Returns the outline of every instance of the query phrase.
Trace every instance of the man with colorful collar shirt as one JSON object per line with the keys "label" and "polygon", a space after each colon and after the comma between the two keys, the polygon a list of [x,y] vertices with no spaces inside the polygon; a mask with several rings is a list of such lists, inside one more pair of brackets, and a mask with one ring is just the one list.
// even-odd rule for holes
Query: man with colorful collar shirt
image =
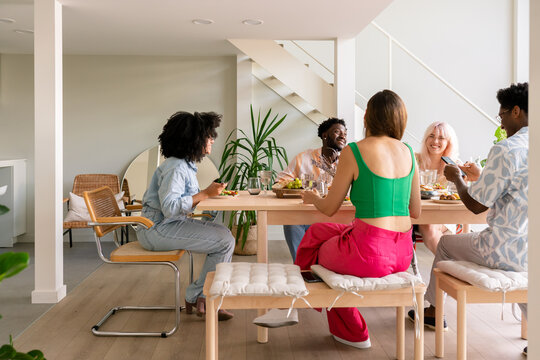
{"label": "man with colorful collar shirt", "polygon": [[[316,179],[324,179],[330,185],[336,170],[340,152],[346,146],[347,132],[346,126],[344,120],[335,118],[330,118],[320,124],[318,128],[318,135],[322,141],[322,147],[315,149],[309,149],[297,155],[290,163],[287,168],[278,174],[276,182],[285,185],[297,178],[301,178],[305,174],[311,175]],[[284,230],[285,238],[294,262],[297,248],[309,225],[284,225]]]}
{"label": "man with colorful collar shirt", "polygon": [[[467,174],[469,180],[476,180],[468,187],[460,175],[459,168],[454,165],[446,165],[444,172],[445,177],[456,185],[460,197],[468,209],[476,214],[489,210],[487,217],[488,227],[481,232],[456,235],[443,236],[439,243],[433,264],[434,269],[439,261],[450,260],[460,260],[473,262],[486,267],[511,271],[527,271],[528,229],[528,149],[529,139],[528,116],[528,83],[518,83],[496,92],[500,107],[497,119],[507,134],[507,139],[496,143],[490,151],[482,173],[476,165],[468,164],[459,167]],[[424,309],[425,322],[428,327],[435,327],[435,308],[432,304],[429,308]],[[435,279],[432,272],[425,299],[435,305]],[[527,304],[520,304],[523,315],[527,318]],[[408,315],[414,319],[414,309]],[[527,347],[523,351],[526,356]]]}

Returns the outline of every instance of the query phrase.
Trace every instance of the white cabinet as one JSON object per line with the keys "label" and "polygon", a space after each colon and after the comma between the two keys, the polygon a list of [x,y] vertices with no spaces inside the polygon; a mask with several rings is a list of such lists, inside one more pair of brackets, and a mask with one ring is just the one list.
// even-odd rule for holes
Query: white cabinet
{"label": "white cabinet", "polygon": [[0,203],[10,208],[9,212],[0,216],[0,247],[12,247],[16,236],[20,235],[26,232],[26,194],[27,190],[26,163],[26,159],[16,159],[12,160],[0,160],[0,186],[7,185],[7,191],[4,195],[0,196]]}

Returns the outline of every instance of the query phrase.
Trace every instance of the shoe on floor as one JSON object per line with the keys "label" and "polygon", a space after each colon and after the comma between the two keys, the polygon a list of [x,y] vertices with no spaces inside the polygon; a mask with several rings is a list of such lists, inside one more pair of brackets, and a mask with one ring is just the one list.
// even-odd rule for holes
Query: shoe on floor
{"label": "shoe on floor", "polygon": [[524,356],[527,356],[527,348],[526,346],[523,350],[523,352],[522,352]]}
{"label": "shoe on floor", "polygon": [[338,337],[334,335],[332,335],[335,340],[346,345],[361,349],[367,349],[371,347],[371,343],[369,338],[369,336],[367,340],[359,342],[354,342],[348,341],[344,339]]}
{"label": "shoe on floor", "polygon": [[298,323],[298,314],[297,309],[293,309],[287,318],[288,309],[284,310],[278,309],[271,309],[265,314],[254,319],[253,322],[256,325],[269,328],[274,328],[294,325]]}
{"label": "shoe on floor", "polygon": [[[424,315],[424,326],[430,329],[435,330],[435,317],[429,317]],[[415,321],[415,314],[414,310],[410,310],[408,313],[408,319],[414,323]],[[447,321],[443,318],[443,331],[448,331]],[[427,308],[423,310],[425,312]]]}

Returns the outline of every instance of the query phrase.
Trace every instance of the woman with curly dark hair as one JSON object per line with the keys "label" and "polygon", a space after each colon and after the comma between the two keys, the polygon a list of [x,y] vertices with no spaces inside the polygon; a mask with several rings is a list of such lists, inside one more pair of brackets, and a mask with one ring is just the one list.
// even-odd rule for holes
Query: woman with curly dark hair
{"label": "woman with curly dark hair", "polygon": [[[177,112],[168,119],[159,138],[162,155],[167,159],[155,170],[149,187],[143,197],[143,206],[142,215],[155,223],[149,230],[140,228],[137,232],[139,242],[144,248],[154,251],[165,251],[181,249],[208,254],[198,279],[187,287],[185,297],[187,314],[191,314],[195,308],[198,316],[205,314],[205,299],[202,293],[206,274],[215,270],[217,263],[230,262],[234,248],[234,238],[228,228],[222,225],[194,219],[188,216],[199,202],[210,197],[219,195],[227,184],[213,182],[205,190],[200,190],[196,175],[197,171],[196,162],[200,162],[204,156],[211,153],[213,143],[217,135],[216,128],[220,125],[221,115],[212,112],[200,113]],[[218,315],[219,320],[227,320],[233,317],[233,313],[221,309]]]}

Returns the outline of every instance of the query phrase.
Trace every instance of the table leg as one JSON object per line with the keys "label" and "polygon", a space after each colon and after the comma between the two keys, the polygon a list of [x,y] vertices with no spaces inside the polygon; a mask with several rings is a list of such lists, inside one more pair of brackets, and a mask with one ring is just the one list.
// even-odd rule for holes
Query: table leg
{"label": "table leg", "polygon": [[[257,263],[268,263],[268,252],[267,229],[267,211],[257,211],[257,237],[258,241],[257,258]],[[268,328],[262,327],[257,327],[257,341],[260,343],[268,343]],[[258,309],[258,316],[262,316],[266,313],[267,309]]]}

